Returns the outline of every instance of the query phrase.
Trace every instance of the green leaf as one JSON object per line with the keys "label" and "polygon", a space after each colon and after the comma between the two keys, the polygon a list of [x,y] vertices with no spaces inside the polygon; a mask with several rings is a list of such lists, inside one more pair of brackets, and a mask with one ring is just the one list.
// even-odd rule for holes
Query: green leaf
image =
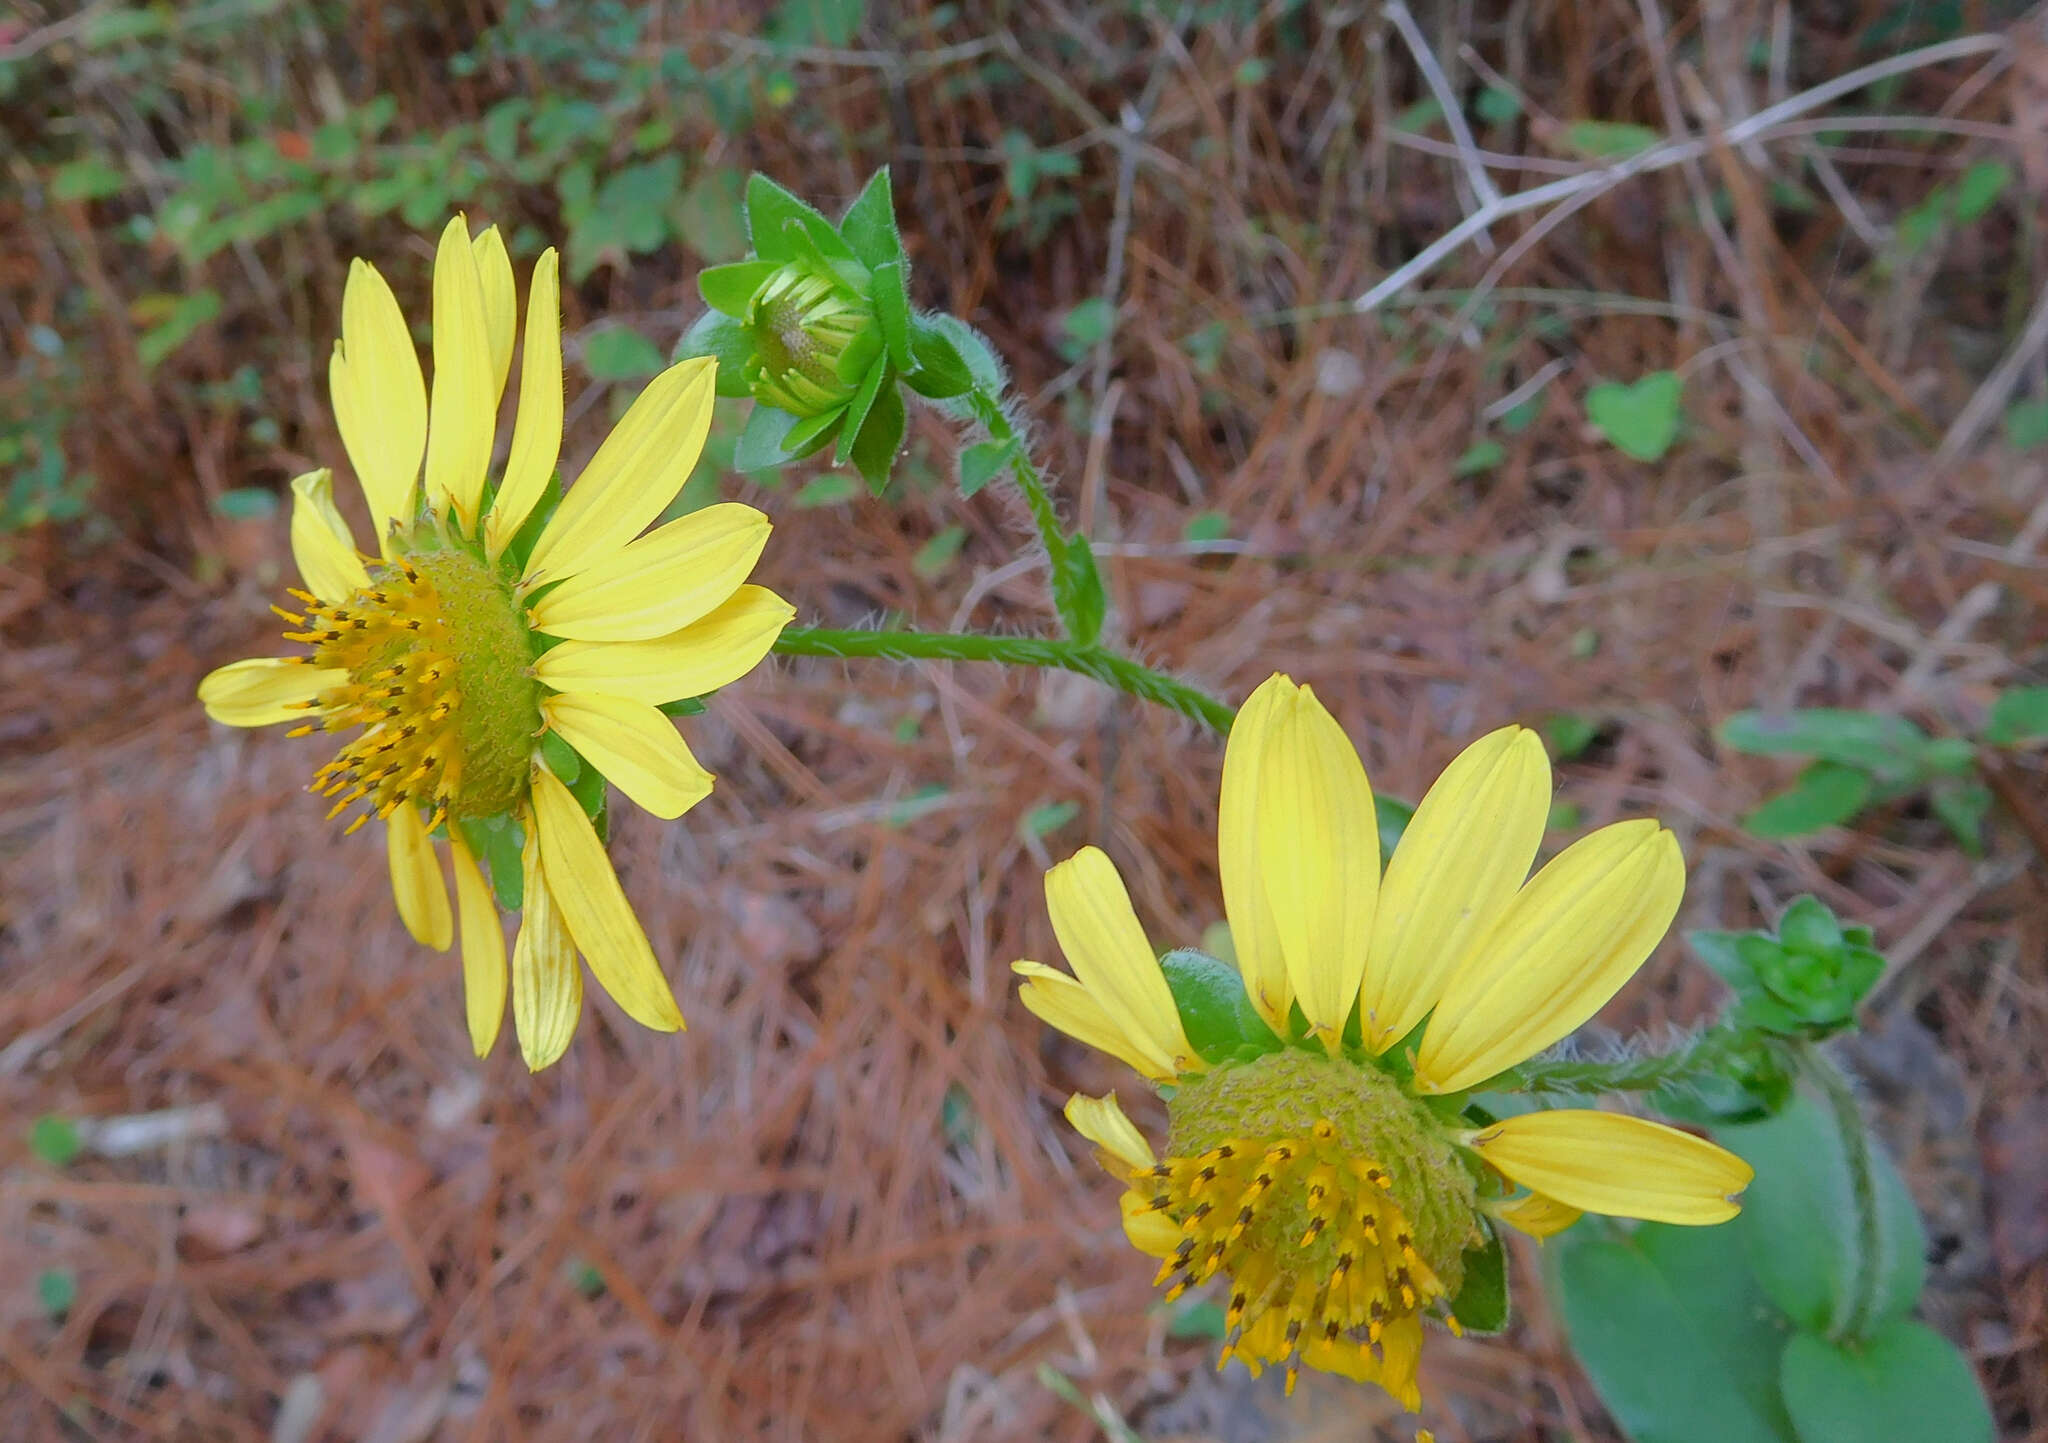
{"label": "green leaf", "polygon": [[1505,447],[1498,441],[1489,439],[1476,442],[1458,457],[1452,467],[1452,476],[1463,478],[1489,471],[1499,465],[1506,457]]}
{"label": "green leaf", "polygon": [[683,241],[700,257],[717,260],[745,253],[747,246],[742,197],[743,177],[731,167],[715,167],[699,175],[684,191],[678,209],[678,223]]}
{"label": "green leaf", "polygon": [[[979,332],[958,318],[942,312],[932,312],[917,316],[912,338],[914,357],[921,367],[924,353],[919,348],[919,331],[924,332],[927,347],[936,339],[950,343],[952,357],[965,365],[971,385],[962,389],[978,389],[991,398],[1000,398],[1007,386],[1007,373],[995,350]],[[920,393],[937,398],[940,393],[919,386]]]}
{"label": "green leaf", "polygon": [[1062,336],[1058,347],[1068,361],[1075,361],[1111,335],[1116,317],[1115,307],[1106,299],[1098,296],[1084,300],[1072,307],[1062,319]]}
{"label": "green leaf", "polygon": [[1849,821],[1868,803],[1874,788],[1873,778],[1864,770],[1831,761],[1819,761],[1806,768],[1792,788],[1766,801],[1744,818],[1743,825],[1751,834],[1764,839],[1783,839],[1804,836]]}
{"label": "green leaf", "polygon": [[1639,124],[1593,120],[1581,120],[1570,123],[1562,133],[1563,144],[1569,150],[1587,159],[1606,161],[1619,160],[1645,151],[1660,143],[1664,137],[1660,132]]}
{"label": "green leaf", "polygon": [[1021,823],[1023,831],[1030,835],[1041,839],[1064,826],[1080,813],[1080,804],[1070,799],[1041,805],[1028,812]]}
{"label": "green leaf", "polygon": [[236,521],[266,519],[277,514],[280,505],[277,493],[265,487],[253,486],[234,488],[222,493],[214,499],[213,508],[217,514],[227,519]]}
{"label": "green leaf", "polygon": [[1972,164],[1954,184],[1954,217],[1960,223],[1970,223],[1982,217],[2008,189],[2015,175],[2011,166],[2000,159],[1985,159]]}
{"label": "green leaf", "polygon": [[746,472],[778,468],[795,458],[783,447],[785,439],[798,422],[796,417],[772,407],[755,405],[735,445],[734,468]]}
{"label": "green leaf", "polygon": [[847,210],[840,223],[840,233],[860,261],[871,269],[902,260],[903,252],[894,209],[889,168],[885,165],[876,171]]}
{"label": "green leaf", "polygon": [[544,733],[539,741],[542,758],[549,770],[565,785],[573,787],[580,777],[583,768],[580,756],[557,732],[550,730]]}
{"label": "green leaf", "polygon": [[1802,895],[1791,903],[1780,917],[1777,928],[1778,938],[1788,946],[1815,953],[1833,952],[1842,946],[1844,939],[1839,921],[1827,906],[1811,895]]}
{"label": "green leaf", "polygon": [[699,272],[698,288],[707,305],[735,319],[744,320],[753,297],[769,277],[781,268],[778,262],[757,259],[741,261],[707,268]]}
{"label": "green leaf", "polygon": [[1904,718],[1849,709],[1819,708],[1778,712],[1746,711],[1727,718],[1716,733],[1723,744],[1751,755],[1809,755],[1865,770],[1887,782],[1907,782],[1922,770],[1928,738],[1918,726]]}
{"label": "green leaf", "polygon": [[144,371],[151,371],[183,346],[199,328],[216,318],[222,310],[222,300],[218,292],[208,289],[191,293],[176,299],[159,320],[137,339],[137,354]]}
{"label": "green leaf", "polygon": [[1983,824],[1994,797],[1989,788],[1979,783],[1945,782],[1933,788],[1929,797],[1930,807],[1968,854],[1979,857],[1983,851]]}
{"label": "green leaf", "polygon": [[959,484],[962,497],[971,497],[1008,465],[1018,446],[1016,439],[984,441],[964,448],[959,454]]}
{"label": "green leaf", "polygon": [[1551,1242],[1557,1300],[1573,1347],[1609,1409],[1634,1443],[1798,1443],[1778,1393],[1778,1365],[1787,1331],[1740,1262],[1739,1246],[1726,1226],[1697,1228],[1645,1223],[1625,1241],[1605,1239],[1585,1228],[1575,1228]]}
{"label": "green leaf", "polygon": [[912,560],[913,571],[921,578],[930,580],[942,573],[959,554],[967,535],[964,526],[949,526],[934,534],[918,549]]}
{"label": "green leaf", "polygon": [[1499,1333],[1506,1328],[1510,1310],[1510,1295],[1506,1257],[1501,1238],[1489,1223],[1486,1227],[1487,1243],[1464,1252],[1465,1276],[1458,1294],[1451,1304],[1452,1314],[1468,1332],[1481,1335]]}
{"label": "green leaf", "polygon": [[961,395],[974,388],[976,378],[952,337],[942,328],[920,316],[912,323],[911,344],[914,368],[905,379],[920,394],[937,399]]}
{"label": "green leaf", "polygon": [[1249,1000],[1241,974],[1235,966],[1193,948],[1171,950],[1159,961],[1190,1044],[1205,1061],[1215,1064],[1278,1050],[1281,1043]]}
{"label": "green leaf", "polygon": [[43,1162],[53,1167],[61,1168],[69,1164],[81,1150],[82,1144],[76,1126],[68,1119],[52,1113],[37,1117],[30,1130],[29,1144],[32,1154]]}
{"label": "green leaf", "polygon": [[843,422],[847,407],[841,405],[798,420],[782,439],[783,448],[793,457],[805,456],[822,446]]}
{"label": "green leaf", "polygon": [[655,375],[665,367],[661,350],[642,334],[625,326],[612,326],[597,332],[584,345],[582,358],[585,369],[593,379],[603,381],[636,379]]}
{"label": "green leaf", "polygon": [[1483,122],[1490,125],[1501,125],[1512,121],[1521,114],[1521,102],[1514,92],[1497,87],[1488,86],[1476,97],[1473,104],[1474,114]]}
{"label": "green leaf", "polygon": [[1213,542],[1227,538],[1230,533],[1230,519],[1225,512],[1211,510],[1194,513],[1188,517],[1182,528],[1184,540],[1196,543]]}
{"label": "green leaf", "polygon": [[1681,408],[1682,381],[1674,371],[1653,372],[1633,383],[1603,382],[1590,388],[1585,401],[1589,422],[1613,445],[1635,459],[1650,463],[1661,459],[1676,438]]}
{"label": "green leaf", "polygon": [[875,267],[871,274],[870,296],[891,362],[899,372],[907,373],[913,369],[914,361],[911,344],[911,324],[907,285],[907,262],[893,260]]}
{"label": "green leaf", "polygon": [[[1763,1290],[1799,1327],[1826,1332],[1847,1316],[1852,1305],[1857,1237],[1851,1176],[1842,1138],[1829,1110],[1804,1093],[1796,1094],[1777,1116],[1758,1122],[1717,1128],[1716,1139],[1750,1163],[1757,1175],[1743,1196],[1743,1213],[1721,1230],[1736,1235]],[[1899,1174],[1873,1138],[1869,1139],[1875,1179],[1881,1258],[1873,1320],[1905,1316],[1917,1300],[1926,1275],[1925,1236],[1919,1216]]]}
{"label": "green leaf", "polygon": [[1053,558],[1052,587],[1056,608],[1073,639],[1085,645],[1091,645],[1099,638],[1107,610],[1106,593],[1086,536],[1076,532]]}
{"label": "green leaf", "polygon": [[[907,414],[898,388],[893,385],[884,385],[877,397],[852,445],[851,456],[854,464],[868,483],[872,494],[880,495],[887,485],[895,459],[902,446],[907,426]],[[886,366],[878,362],[878,369],[887,370]]]}
{"label": "green leaf", "polygon": [[1223,1307],[1210,1299],[1190,1298],[1179,1304],[1166,1329],[1168,1338],[1179,1340],[1195,1338],[1220,1341],[1227,1335],[1227,1316]]}
{"label": "green leaf", "polygon": [[1989,708],[1983,735],[1984,740],[1995,745],[2008,746],[2018,742],[2048,738],[2048,686],[2032,686],[2007,690]]}
{"label": "green leaf", "polygon": [[2008,443],[2016,450],[2032,449],[2048,443],[2048,397],[2013,402],[2007,409],[2002,420]]}
{"label": "green leaf", "polygon": [[878,356],[865,373],[860,387],[846,407],[845,418],[834,459],[836,465],[844,465],[849,459],[860,429],[864,425],[880,391],[890,375],[890,367],[885,357]]}
{"label": "green leaf", "polygon": [[1398,799],[1375,793],[1374,800],[1382,866],[1383,870],[1391,858],[1415,812],[1415,806]]}
{"label": "green leaf", "polygon": [[69,1311],[76,1301],[78,1289],[75,1274],[68,1268],[43,1269],[37,1276],[37,1294],[39,1302],[46,1314],[53,1318],[61,1317]]}
{"label": "green leaf", "polygon": [[50,179],[51,195],[62,201],[97,200],[117,194],[128,187],[128,175],[99,156],[88,155],[58,167]]}
{"label": "green leaf", "polygon": [[812,509],[843,503],[858,494],[858,484],[850,477],[834,473],[816,477],[802,487],[792,499],[792,505],[799,509]]}
{"label": "green leaf", "polygon": [[1541,730],[1545,738],[1549,741],[1558,760],[1571,760],[1583,754],[1597,738],[1600,729],[1599,722],[1574,714],[1562,713],[1552,715],[1542,723]]}
{"label": "green leaf", "polygon": [[1995,1425],[1973,1369],[1951,1344],[1924,1324],[1899,1319],[1860,1346],[1838,1346],[1809,1333],[1793,1336],[1783,1354],[1781,1380],[1783,1399],[1802,1443],[1990,1443]]}
{"label": "green leaf", "polygon": [[752,247],[760,257],[780,262],[795,258],[799,249],[790,236],[789,227],[795,224],[824,255],[853,260],[853,253],[822,213],[758,171],[748,178],[745,196],[746,219]]}
{"label": "green leaf", "polygon": [[733,398],[745,396],[749,391],[744,372],[745,363],[753,352],[753,340],[743,322],[716,310],[707,310],[694,322],[678,344],[674,359],[709,356],[718,362],[715,385],[718,396]]}

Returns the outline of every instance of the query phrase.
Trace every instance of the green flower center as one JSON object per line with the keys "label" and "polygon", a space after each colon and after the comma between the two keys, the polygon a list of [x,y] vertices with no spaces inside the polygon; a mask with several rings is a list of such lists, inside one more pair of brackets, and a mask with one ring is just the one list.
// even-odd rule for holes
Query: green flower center
{"label": "green flower center", "polygon": [[835,277],[792,263],[771,274],[751,301],[747,320],[755,350],[744,371],[755,399],[800,416],[814,416],[852,399],[867,369],[880,350],[872,307],[851,292]]}
{"label": "green flower center", "polygon": [[531,675],[535,643],[507,581],[481,557],[461,547],[402,556],[371,568],[370,585],[336,606],[294,591],[306,610],[303,617],[282,613],[303,628],[285,635],[313,647],[312,664],[348,672],[350,681],[323,693],[316,704],[321,720],[297,731],[361,729],[316,775],[312,790],[335,799],[332,816],[361,800],[368,806],[349,828],[415,801],[431,805],[433,826],[451,817],[485,818],[509,811],[525,793],[533,744],[542,727],[539,684]]}

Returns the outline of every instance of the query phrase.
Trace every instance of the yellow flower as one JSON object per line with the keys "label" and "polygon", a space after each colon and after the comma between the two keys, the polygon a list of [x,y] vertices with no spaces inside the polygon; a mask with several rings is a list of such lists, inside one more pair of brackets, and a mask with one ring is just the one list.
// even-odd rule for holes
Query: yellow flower
{"label": "yellow flower", "polygon": [[1221,789],[1219,868],[1238,972],[1193,953],[1155,958],[1112,863],[1091,847],[1047,873],[1047,907],[1074,976],[1020,960],[1023,1002],[1042,1019],[1167,1085],[1170,1133],[1161,1158],[1110,1097],[1073,1097],[1066,1115],[1127,1187],[1121,1207],[1131,1243],[1163,1261],[1158,1280],[1178,1292],[1222,1274],[1231,1281],[1223,1357],[1287,1367],[1289,1387],[1303,1364],[1377,1383],[1412,1409],[1425,1316],[1446,1320],[1489,1215],[1542,1238],[1587,1212],[1705,1225],[1734,1217],[1751,1168],[1714,1144],[1658,1123],[1591,1110],[1544,1111],[1477,1123],[1463,1114],[1462,1095],[1565,1037],[1609,1000],[1649,955],[1675,915],[1685,882],[1677,841],[1652,821],[1617,822],[1579,841],[1528,878],[1550,811],[1549,763],[1535,734],[1509,726],[1470,745],[1427,792],[1382,877],[1374,802],[1360,757],[1312,691],[1276,674],[1249,698],[1229,736]]}
{"label": "yellow flower", "polygon": [[[434,266],[432,405],[406,322],[386,281],[365,260],[352,263],[329,380],[338,423],[372,520],[378,554],[359,554],[324,469],[296,478],[290,538],[302,579],[284,636],[311,654],[239,661],[209,674],[198,693],[211,718],[237,727],[299,721],[293,735],[360,729],[317,774],[312,789],[336,799],[330,817],[360,803],[349,832],[376,814],[384,823],[397,910],[415,938],[440,951],[461,935],[469,1033],[479,1058],[495,1043],[509,987],[522,1056],[537,1071],[566,1050],[582,1005],[579,951],[600,983],[632,1018],[656,1030],[680,1030],[683,1016],[591,822],[607,779],[650,813],[674,819],[709,793],[712,782],[659,707],[732,683],[763,659],[793,611],[771,591],[744,583],[769,535],[768,519],[745,505],[714,505],[640,535],[673,501],[696,463],[712,414],[714,362],[686,360],[651,381],[564,496],[554,482],[563,422],[558,261],[550,248],[531,277],[517,417],[504,470],[491,485],[496,417],[513,355],[516,314],[514,275],[495,226],[473,239],[459,215],[442,232]],[[499,838],[497,894],[521,896],[523,919],[508,967],[501,923],[477,853]],[[444,834],[454,869],[455,916],[435,840]]]}

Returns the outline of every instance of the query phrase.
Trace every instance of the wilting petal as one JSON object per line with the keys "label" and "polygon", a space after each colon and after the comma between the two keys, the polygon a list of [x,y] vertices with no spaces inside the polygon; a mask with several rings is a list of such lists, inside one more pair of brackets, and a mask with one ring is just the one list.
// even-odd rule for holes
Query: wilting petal
{"label": "wilting petal", "polygon": [[573,486],[540,537],[525,569],[525,580],[561,580],[600,563],[647,527],[673,501],[694,468],[709,428],[715,394],[716,360],[700,358],[677,363],[652,381],[607,438]]}
{"label": "wilting petal", "polygon": [[1123,1112],[1114,1093],[1098,1098],[1077,1094],[1071,1095],[1063,1113],[1074,1129],[1123,1165],[1127,1173],[1141,1171],[1155,1165],[1154,1155],[1148,1143]]}
{"label": "wilting petal", "polygon": [[1575,1223],[1584,1214],[1581,1209],[1569,1206],[1539,1192],[1532,1192],[1512,1200],[1486,1205],[1486,1209],[1495,1217],[1524,1233],[1540,1240],[1547,1239]]}
{"label": "wilting petal", "polygon": [[1502,914],[1527,876],[1546,828],[1550,799],[1549,761],[1535,732],[1507,726],[1468,745],[1432,785],[1405,828],[1382,885],[1360,1002],[1366,1045],[1379,1053],[1411,1031],[1436,1003],[1464,949]]}
{"label": "wilting petal", "polygon": [[1141,1047],[1114,1021],[1081,983],[1064,973],[1033,961],[1018,961],[1011,964],[1014,972],[1026,979],[1020,989],[1020,1000],[1041,1020],[1081,1042],[1118,1059],[1136,1071],[1156,1081],[1169,1081],[1178,1074],[1172,1066],[1162,1066],[1155,1054]]}
{"label": "wilting petal", "polygon": [[1045,889],[1052,926],[1076,978],[1157,1070],[1175,1071],[1196,1065],[1168,984],[1134,912],[1114,863],[1098,848],[1087,847],[1046,873]]}
{"label": "wilting petal", "polygon": [[671,989],[587,815],[568,789],[544,766],[533,770],[533,810],[546,886],[598,982],[633,1019],[654,1030],[674,1032],[685,1025]]}
{"label": "wilting petal", "polygon": [[317,698],[328,689],[349,682],[350,674],[342,669],[316,667],[299,658],[252,658],[229,664],[208,674],[199,684],[198,697],[210,718],[225,725],[252,727],[306,720]]}
{"label": "wilting petal", "polygon": [[551,247],[538,258],[530,285],[518,408],[504,477],[486,522],[486,542],[491,557],[496,558],[519,531],[544,493],[558,461],[563,425],[563,380],[560,335],[559,269],[557,252]]}
{"label": "wilting petal", "polygon": [[473,239],[472,250],[480,284],[494,380],[493,409],[502,398],[514,345],[516,322],[516,290],[508,254],[498,227],[494,223]]}
{"label": "wilting petal", "polygon": [[526,830],[522,854],[524,880],[522,918],[512,954],[513,1014],[522,1057],[530,1071],[538,1071],[558,1060],[570,1043],[579,1019],[583,1000],[582,974],[576,963],[576,947],[549,892],[540,861],[538,831],[530,815],[522,818]]}
{"label": "wilting petal", "polygon": [[290,530],[290,541],[294,558],[307,589],[323,601],[337,605],[368,585],[368,573],[333,499],[331,470],[322,469],[295,477],[291,484],[294,498]]}
{"label": "wilting petal", "polygon": [[1425,1033],[1414,1067],[1417,1087],[1424,1092],[1452,1092],[1476,1085],[1558,1041],[1598,1011],[1642,964],[1668,928],[1683,895],[1685,869],[1676,839],[1652,820],[1613,823],[1572,845],[1540,871],[1457,965]]}
{"label": "wilting petal", "polygon": [[465,218],[457,214],[444,229],[437,252],[433,281],[433,344],[434,368],[425,475],[427,495],[438,506],[451,506],[461,518],[476,520],[493,448],[496,408],[492,352],[483,291]]}
{"label": "wilting petal", "polygon": [[731,597],[750,573],[771,532],[768,518],[756,509],[733,502],[709,506],[650,532],[544,594],[529,608],[534,627],[553,636],[590,641],[638,641],[668,635],[706,616]]}
{"label": "wilting petal", "polygon": [[1554,1110],[1518,1115],[1481,1129],[1467,1140],[1484,1160],[1510,1179],[1566,1206],[1607,1215],[1686,1225],[1708,1225],[1726,1221],[1739,1213],[1739,1195],[1755,1175],[1747,1162],[1711,1142],[1662,1124],[1598,1110]]}
{"label": "wilting petal", "polygon": [[452,844],[464,977],[466,1015],[474,1053],[479,1059],[488,1056],[502,1025],[507,993],[507,961],[502,924],[489,887],[468,848],[458,837]]}
{"label": "wilting petal", "polygon": [[400,917],[413,937],[423,945],[445,952],[453,940],[453,922],[445,879],[424,819],[410,802],[402,803],[386,818],[389,867],[394,896]]}
{"label": "wilting petal", "polygon": [[747,584],[705,618],[666,636],[639,642],[565,642],[544,652],[535,663],[535,675],[548,686],[562,692],[591,692],[637,700],[654,705],[707,693],[741,678],[763,659],[795,613],[788,603],[766,588]]}
{"label": "wilting petal", "polygon": [[358,258],[351,265],[343,302],[343,333],[330,366],[330,385],[343,441],[367,499],[380,550],[391,520],[410,521],[428,428],[428,400],[417,353],[401,310],[387,283],[372,265]]}
{"label": "wilting petal", "polygon": [[1295,1001],[1326,1046],[1334,1052],[1358,997],[1380,880],[1376,815],[1367,777],[1355,748],[1309,687],[1303,685],[1277,705],[1264,730],[1257,806],[1258,864]]}
{"label": "wilting petal", "polygon": [[640,807],[661,818],[674,819],[711,793],[713,777],[698,764],[668,717],[647,703],[593,693],[573,693],[544,696],[541,708],[552,728]]}
{"label": "wilting petal", "polygon": [[1128,1189],[1120,1196],[1119,1203],[1122,1223],[1127,1238],[1133,1246],[1146,1255],[1162,1259],[1172,1256],[1183,1237],[1181,1228],[1163,1213],[1151,1207],[1149,1197],[1142,1189]]}
{"label": "wilting petal", "polygon": [[1260,788],[1269,730],[1277,713],[1289,704],[1296,688],[1289,678],[1276,673],[1253,692],[1239,711],[1228,737],[1221,784],[1218,848],[1221,885],[1235,955],[1251,1001],[1275,1032],[1283,1038],[1291,1034],[1289,1010],[1293,997],[1280,937],[1267,896],[1259,844]]}

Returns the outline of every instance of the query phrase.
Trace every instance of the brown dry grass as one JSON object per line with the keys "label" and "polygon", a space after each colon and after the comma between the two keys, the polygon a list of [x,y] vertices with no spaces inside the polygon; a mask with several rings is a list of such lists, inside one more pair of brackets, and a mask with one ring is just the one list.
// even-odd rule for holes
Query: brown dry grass
{"label": "brown dry grass", "polygon": [[[251,296],[154,391],[141,380],[89,214],[8,209],[11,305],[36,317],[74,282],[107,295],[105,385],[82,428],[115,536],[23,535],[0,571],[0,1098],[16,1121],[0,1148],[0,1436],[264,1440],[290,1408],[323,1399],[312,1438],[1085,1439],[1096,1426],[1036,1380],[1048,1362],[1161,1438],[1354,1438],[1377,1404],[1307,1386],[1294,1407],[1207,1380],[1207,1346],[1167,1342],[1103,1179],[1056,1118],[1069,1089],[1138,1091],[1107,1062],[1044,1032],[1013,1002],[1006,963],[1052,952],[1037,885],[1046,858],[1095,840],[1120,861],[1154,936],[1191,940],[1220,913],[1213,858],[1216,739],[1080,682],[969,667],[778,664],[723,695],[690,733],[719,790],[675,827],[621,809],[614,851],[693,1025],[678,1039],[641,1033],[599,998],[566,1061],[534,1079],[505,1044],[481,1066],[467,1055],[456,968],[402,936],[372,842],[342,843],[302,791],[308,744],[208,727],[190,696],[206,667],[266,646],[283,525],[222,522],[205,498],[339,454],[316,382],[349,242],[297,241],[275,263],[311,275],[307,317],[268,316]],[[1784,770],[1716,753],[1713,723],[1758,703],[1890,705],[1953,727],[2042,656],[2048,581],[2032,556],[1999,556],[2044,496],[2042,466],[1981,441],[1959,463],[1930,465],[1931,444],[2009,339],[2041,276],[2032,64],[1953,67],[1909,81],[1893,103],[2015,130],[1842,164],[1863,206],[1890,218],[1962,155],[2013,153],[2031,183],[1927,276],[1881,277],[1833,210],[1775,229],[1737,197],[1732,270],[1697,226],[1682,173],[1633,182],[1563,226],[1511,272],[1477,349],[1459,343],[1446,305],[1274,324],[1272,311],[1351,296],[1458,217],[1449,161],[1392,147],[1387,117],[1422,91],[1392,39],[1383,58],[1361,22],[1307,22],[1307,45],[1257,86],[1232,82],[1271,31],[1188,31],[1047,4],[1007,15],[1037,70],[995,90],[823,59],[799,71],[846,136],[897,127],[886,150],[767,128],[750,159],[828,203],[893,159],[923,299],[983,324],[1016,367],[1065,501],[1101,541],[1122,643],[1233,698],[1277,667],[1316,683],[1388,790],[1411,796],[1476,731],[1568,711],[1601,719],[1603,741],[1561,776],[1587,825],[1652,812],[1678,827],[1695,874],[1682,926],[1748,926],[1805,889],[1874,928],[1899,961],[1861,1056],[1941,1250],[1928,1312],[1973,1355],[2014,1438],[2048,1419],[2048,1267],[2039,1193],[2048,1009],[2038,871],[2009,827],[1975,866],[1909,812],[1796,849],[1755,842],[1735,822]],[[898,610],[919,621],[1036,630],[1048,617],[1041,572],[990,574],[1025,544],[1020,521],[992,491],[964,504],[944,488],[819,512],[742,490],[778,517],[761,576],[826,625]],[[1614,1437],[1534,1289],[1511,1338],[1435,1347],[1424,1374],[1444,1441]],[[1474,43],[1551,115],[1661,121],[1654,57],[1631,8],[1531,5],[1488,16]],[[1061,76],[1101,114],[1143,93],[1151,115],[1131,178],[1123,303],[1106,394],[1052,353],[1056,318],[1103,283],[1119,153]],[[1660,466],[1629,463],[1584,429],[1584,386],[1666,365],[1687,370],[1691,432]],[[1007,202],[989,145],[1013,124],[1078,147],[1083,211],[1029,251],[995,227]],[[102,1117],[208,1104],[221,1116],[178,1145],[52,1170],[28,1158],[23,1129],[39,1113]],[[290,323],[273,389],[293,400],[285,445],[257,454],[177,397]],[[585,286],[571,324],[625,307],[681,329],[694,261],[671,253]],[[1699,1018],[1716,987],[1672,942],[1603,1020],[1623,1028]],[[1567,366],[1492,475],[1454,478],[1478,414],[1555,355]],[[1797,29],[1803,83],[1859,64],[1855,8]],[[368,27],[330,36],[365,70],[360,93],[405,85],[421,62]],[[1536,287],[1671,299],[1677,321],[1532,299]],[[1751,365],[1826,466],[1806,464],[1730,373]],[[928,582],[909,563],[924,537],[956,522],[970,531],[963,563]],[[61,1325],[42,1316],[27,1279],[51,1265],[76,1270],[79,1298]],[[1189,556],[1180,527],[1198,509],[1228,513],[1240,552]],[[1180,340],[1213,319],[1231,330],[1222,366],[1200,375]],[[419,251],[382,232],[365,246],[418,297]],[[1724,8],[1667,17],[1683,45],[1740,32]],[[1027,808],[1068,799],[1082,810],[1043,844],[1018,828]],[[1063,422],[1075,393],[1115,419],[1092,440]],[[928,418],[914,442],[944,475],[953,438]],[[1470,284],[1485,260],[1467,253],[1436,284]]]}

